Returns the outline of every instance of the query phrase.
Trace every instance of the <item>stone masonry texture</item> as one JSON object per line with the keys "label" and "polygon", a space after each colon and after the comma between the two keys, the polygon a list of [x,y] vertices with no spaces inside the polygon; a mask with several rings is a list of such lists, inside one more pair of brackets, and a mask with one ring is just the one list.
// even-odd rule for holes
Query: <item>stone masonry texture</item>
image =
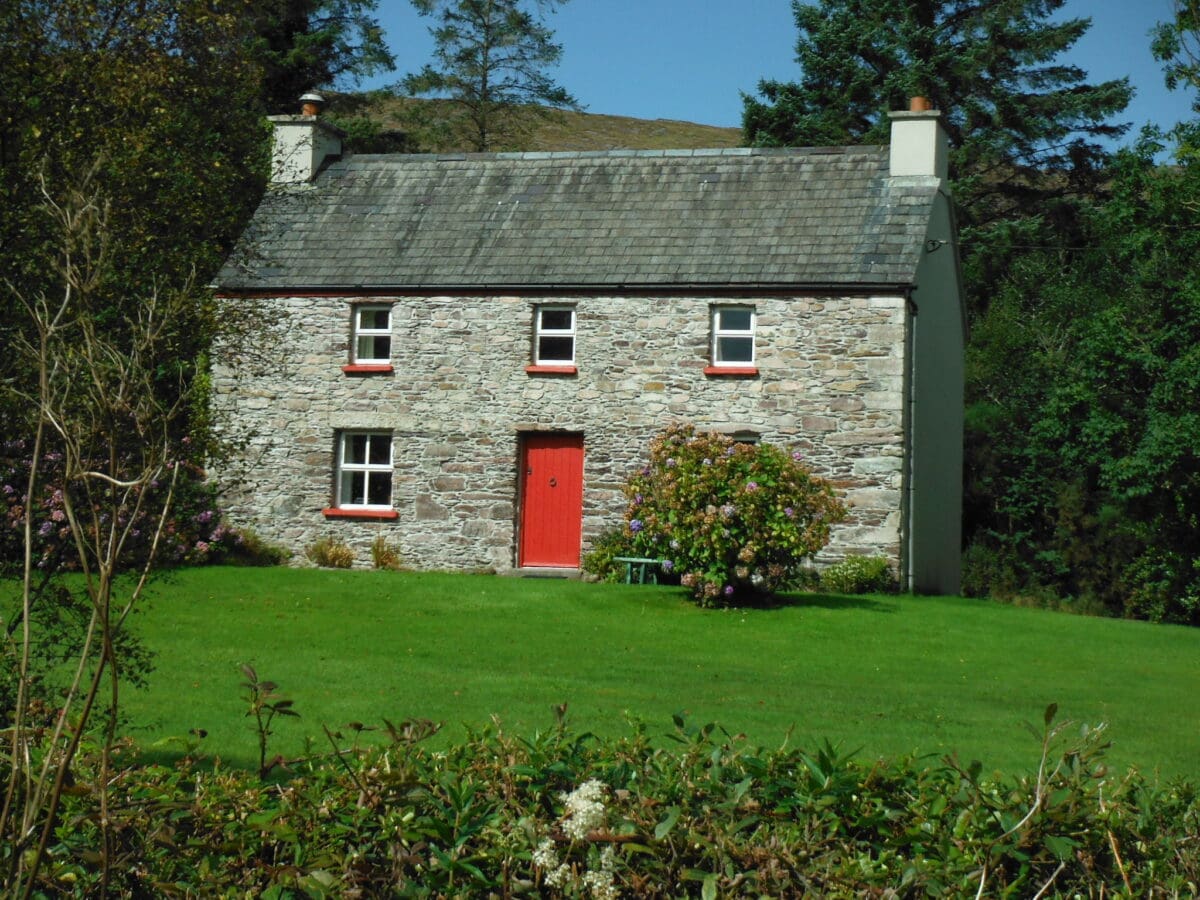
{"label": "stone masonry texture", "polygon": [[[583,543],[621,523],[625,477],[644,462],[651,438],[671,422],[690,422],[700,429],[756,434],[762,441],[799,449],[816,473],[832,481],[851,511],[819,559],[832,561],[851,553],[884,555],[899,567],[904,459],[904,358],[907,318],[904,296],[651,296],[647,295],[519,296],[423,296],[398,295],[273,297],[260,301],[277,327],[274,370],[251,377],[219,364],[214,371],[215,405],[226,437],[243,444],[238,462],[217,473],[231,520],[291,549],[302,561],[304,548],[320,537],[338,537],[354,548],[357,566],[371,565],[370,543],[381,534],[400,549],[406,566],[427,569],[508,570],[516,566],[519,450],[523,433],[565,432],[584,436]],[[333,504],[335,443],[341,430],[390,431],[394,453],[393,504],[398,517],[390,520],[327,519],[321,511]],[[705,376],[710,357],[712,304],[755,307],[757,377]],[[528,374],[535,307],[540,304],[568,304],[576,308],[576,375]],[[392,373],[348,375],[352,308],[357,303],[392,304]]]}

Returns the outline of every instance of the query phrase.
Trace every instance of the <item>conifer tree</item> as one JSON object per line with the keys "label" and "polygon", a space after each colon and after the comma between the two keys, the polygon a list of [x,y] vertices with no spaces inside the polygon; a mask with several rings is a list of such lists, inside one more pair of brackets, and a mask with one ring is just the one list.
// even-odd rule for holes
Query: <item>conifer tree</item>
{"label": "conifer tree", "polygon": [[762,81],[758,97],[744,97],[743,137],[752,145],[815,145],[888,142],[888,110],[906,109],[911,96],[925,96],[942,112],[952,148],[951,178],[965,229],[1025,216],[1032,205],[1042,210],[1056,199],[1090,192],[1106,154],[1096,140],[1121,135],[1125,126],[1109,121],[1126,107],[1132,94],[1127,78],[1088,85],[1084,71],[1059,60],[1089,28],[1090,19],[1050,20],[1066,0],[819,0],[818,5],[792,0],[799,35],[795,54],[802,71],[799,82]]}
{"label": "conifer tree", "polygon": [[[451,139],[479,152],[512,146],[521,133],[525,113],[543,114],[546,107],[578,109],[578,101],[546,73],[561,59],[562,47],[553,41],[553,32],[524,0],[411,0],[421,15],[437,17],[438,25],[430,29],[435,41],[435,62],[403,80],[401,87],[408,94],[449,98],[456,112],[441,124]],[[538,0],[535,8],[551,10],[567,0]]]}

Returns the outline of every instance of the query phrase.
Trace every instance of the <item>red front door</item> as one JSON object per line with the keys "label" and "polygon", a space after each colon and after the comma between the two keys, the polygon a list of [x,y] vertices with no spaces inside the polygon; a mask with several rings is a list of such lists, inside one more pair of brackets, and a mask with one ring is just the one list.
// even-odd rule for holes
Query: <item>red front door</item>
{"label": "red front door", "polygon": [[520,566],[578,567],[580,562],[582,511],[583,439],[580,435],[530,434],[524,438],[521,457],[522,495],[518,560]]}

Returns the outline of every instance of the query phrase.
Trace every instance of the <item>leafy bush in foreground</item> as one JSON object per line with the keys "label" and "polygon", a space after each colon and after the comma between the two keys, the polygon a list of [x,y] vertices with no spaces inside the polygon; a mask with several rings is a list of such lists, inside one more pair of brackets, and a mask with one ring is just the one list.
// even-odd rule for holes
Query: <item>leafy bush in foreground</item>
{"label": "leafy bush in foreground", "polygon": [[770,594],[787,586],[804,561],[829,541],[830,526],[844,518],[845,510],[828,483],[812,474],[802,463],[800,455],[768,444],[742,444],[723,434],[697,433],[690,424],[669,427],[651,443],[648,465],[629,479],[625,490],[629,501],[625,518],[625,533],[641,556],[666,559],[662,568],[679,572],[683,583],[702,607],[727,606],[757,595]]}
{"label": "leafy bush in foreground", "polygon": [[[1101,730],[1076,733],[1052,722],[1053,708],[1042,733],[1042,764],[1027,773],[985,776],[980,764],[912,759],[856,761],[827,744],[815,750],[754,748],[710,725],[698,728],[678,717],[664,749],[639,726],[627,738],[603,739],[559,727],[521,739],[490,727],[442,750],[428,750],[419,741],[437,729],[428,722],[388,725],[390,745],[299,764],[290,780],[265,784],[250,772],[199,769],[188,756],[176,768],[132,765],[116,774],[110,798],[113,895],[124,896],[650,897],[867,896],[1146,896],[1194,895],[1200,880],[1200,802],[1190,784],[1155,785],[1136,773],[1109,773],[1102,762]],[[94,795],[95,759],[84,754],[39,887],[48,893],[96,891],[100,843]]]}

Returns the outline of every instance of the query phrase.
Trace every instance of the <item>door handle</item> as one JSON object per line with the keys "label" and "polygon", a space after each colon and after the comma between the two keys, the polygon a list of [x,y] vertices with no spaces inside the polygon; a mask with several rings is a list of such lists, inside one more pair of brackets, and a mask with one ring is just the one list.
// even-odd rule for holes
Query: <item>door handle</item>
{"label": "door handle", "polygon": [[549,481],[549,486],[553,488],[557,486],[557,482],[555,478],[551,477]]}

